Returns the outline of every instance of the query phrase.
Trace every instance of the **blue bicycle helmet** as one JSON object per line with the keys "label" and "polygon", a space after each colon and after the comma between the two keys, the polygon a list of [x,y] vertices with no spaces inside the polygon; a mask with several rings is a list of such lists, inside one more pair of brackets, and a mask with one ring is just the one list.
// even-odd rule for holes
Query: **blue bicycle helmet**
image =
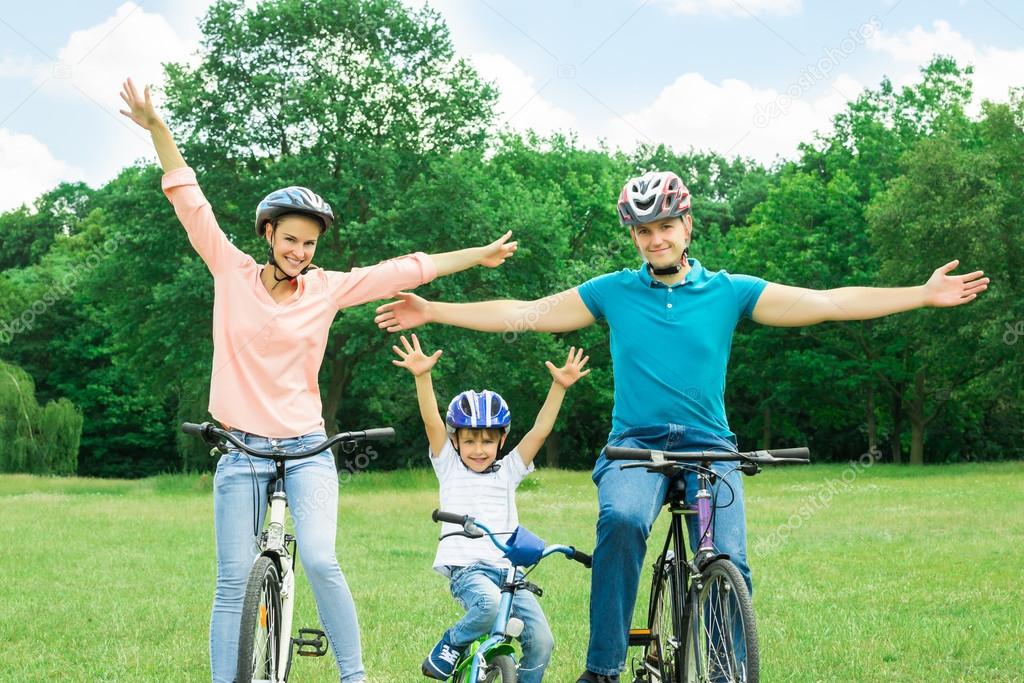
{"label": "blue bicycle helmet", "polygon": [[498,393],[488,390],[477,392],[473,390],[466,390],[455,396],[449,404],[445,420],[448,432],[453,435],[456,430],[461,428],[478,429],[493,428],[508,433],[511,422],[511,415],[509,407],[505,401]]}
{"label": "blue bicycle helmet", "polygon": [[318,219],[321,224],[321,235],[331,227],[335,219],[331,206],[321,197],[307,188],[296,186],[292,186],[274,191],[265,197],[258,205],[255,226],[257,235],[263,237],[266,223],[288,213],[299,213],[309,215]]}

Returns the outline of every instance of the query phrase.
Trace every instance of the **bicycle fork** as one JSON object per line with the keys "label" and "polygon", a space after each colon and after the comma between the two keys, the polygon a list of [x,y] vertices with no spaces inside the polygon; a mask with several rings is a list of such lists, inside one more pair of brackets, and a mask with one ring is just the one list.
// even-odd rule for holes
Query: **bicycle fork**
{"label": "bicycle fork", "polygon": [[280,680],[273,683],[282,683],[286,680],[291,661],[292,640],[291,636],[294,600],[295,575],[293,569],[293,561],[287,549],[284,527],[286,510],[286,497],[284,489],[284,478],[279,476],[274,483],[274,489],[270,497],[267,529],[260,541],[263,554],[272,555],[277,561],[281,574],[280,596],[281,600],[281,621],[277,649],[277,674]]}

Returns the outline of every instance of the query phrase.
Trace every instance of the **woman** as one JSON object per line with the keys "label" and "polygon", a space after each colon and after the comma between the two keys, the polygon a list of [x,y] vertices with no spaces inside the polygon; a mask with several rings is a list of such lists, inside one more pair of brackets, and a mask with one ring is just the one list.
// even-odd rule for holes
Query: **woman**
{"label": "woman", "polygon": [[[215,294],[213,322],[214,355],[209,413],[249,445],[266,450],[275,445],[287,451],[302,450],[326,439],[317,379],[332,321],[339,309],[393,296],[397,292],[476,265],[497,267],[516,250],[516,242],[507,242],[510,232],[488,246],[435,255],[418,253],[347,272],[326,271],[311,265],[318,240],[335,220],[329,204],[307,188],[290,187],[271,193],[258,205],[255,230],[268,243],[268,262],[261,265],[228,241],[167,128],[154,109],[148,87],[141,98],[130,78],[120,94],[130,109],[120,112],[150,132],[164,173],[162,185],[194,247],[214,276]],[[333,456],[328,452],[287,465],[289,502],[293,510],[299,556],[312,587],[322,624],[336,658],[342,683],[365,682],[354,602],[335,555],[338,486]],[[241,606],[248,571],[257,553],[254,535],[262,525],[267,484],[274,472],[271,461],[255,461],[260,499],[254,514],[250,462],[233,451],[221,457],[215,478],[214,504],[217,551],[217,580],[210,631],[212,681],[230,683],[235,677]]]}

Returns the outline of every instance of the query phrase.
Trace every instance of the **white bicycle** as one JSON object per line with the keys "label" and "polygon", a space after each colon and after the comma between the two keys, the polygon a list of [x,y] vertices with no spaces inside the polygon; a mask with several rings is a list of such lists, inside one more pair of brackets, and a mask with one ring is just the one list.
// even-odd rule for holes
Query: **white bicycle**
{"label": "white bicycle", "polygon": [[297,556],[294,536],[284,533],[287,502],[285,490],[285,462],[309,457],[322,453],[336,444],[341,444],[344,451],[349,452],[358,442],[388,439],[395,435],[392,427],[339,433],[308,450],[286,453],[276,446],[270,451],[257,450],[246,445],[229,432],[207,422],[199,424],[185,422],[181,426],[183,433],[198,436],[212,446],[211,455],[220,456],[228,443],[250,456],[274,460],[277,473],[268,490],[269,497],[265,528],[258,537],[259,554],[250,570],[242,608],[236,681],[250,683],[286,683],[290,671],[293,653],[302,656],[324,656],[327,652],[326,636],[321,629],[299,629],[296,637],[291,636],[295,596],[295,567]]}

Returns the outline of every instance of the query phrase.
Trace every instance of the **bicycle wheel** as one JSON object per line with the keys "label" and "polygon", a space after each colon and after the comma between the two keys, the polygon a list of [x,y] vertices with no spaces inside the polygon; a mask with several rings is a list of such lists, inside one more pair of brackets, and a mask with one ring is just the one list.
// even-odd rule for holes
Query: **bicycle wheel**
{"label": "bicycle wheel", "polygon": [[753,607],[746,584],[740,572],[732,562],[720,559],[712,562],[703,570],[701,578],[703,584],[697,599],[699,603],[692,606],[691,623],[687,629],[687,683],[757,683],[759,676],[759,659],[757,635]]}
{"label": "bicycle wheel", "polygon": [[495,657],[490,661],[486,670],[484,679],[485,683],[516,683],[517,679],[517,669],[514,659],[508,655],[500,655]]}
{"label": "bicycle wheel", "polygon": [[262,555],[255,562],[250,572],[242,609],[238,656],[237,681],[246,683],[277,681],[280,672],[286,667],[286,662],[278,662],[281,639],[281,611],[280,578],[276,565],[271,558]]}
{"label": "bicycle wheel", "polygon": [[655,578],[652,589],[650,626],[652,639],[645,654],[645,666],[654,674],[658,675],[660,683],[682,683],[679,673],[681,669],[683,639],[675,626],[681,621],[680,596],[677,588],[678,578],[676,561],[668,558]]}

